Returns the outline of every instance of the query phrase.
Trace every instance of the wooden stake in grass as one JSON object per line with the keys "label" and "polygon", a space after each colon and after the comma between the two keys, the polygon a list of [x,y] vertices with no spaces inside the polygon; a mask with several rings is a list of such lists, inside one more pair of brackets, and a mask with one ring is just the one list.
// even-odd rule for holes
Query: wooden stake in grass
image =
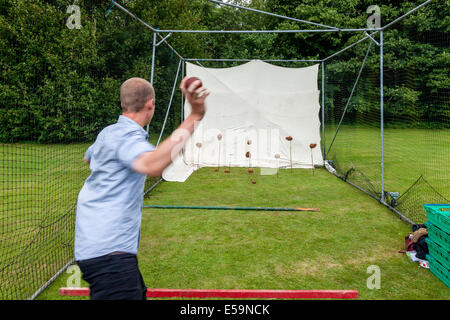
{"label": "wooden stake in grass", "polygon": [[279,162],[280,154],[275,154],[275,156],[274,156],[276,160],[277,173],[277,177],[278,179],[279,164]]}
{"label": "wooden stake in grass", "polygon": [[218,160],[218,166],[216,170],[215,170],[216,172],[220,170],[220,154],[221,156],[220,149],[221,143],[222,137],[223,137],[221,133],[220,132],[217,136],[218,141],[219,145]]}
{"label": "wooden stake in grass", "polygon": [[247,151],[245,155],[247,159],[248,157],[249,161],[249,167],[251,167],[251,163],[250,160],[251,162],[250,158],[251,160],[251,155],[250,151]]}
{"label": "wooden stake in grass", "polygon": [[[251,155],[249,150],[246,154],[247,159],[248,157],[249,158],[249,166],[248,171],[251,175],[252,174],[254,170],[253,169],[251,163]],[[252,142],[252,140],[247,140],[247,145],[249,145],[250,146]],[[248,156],[247,158],[247,153],[248,155]]]}
{"label": "wooden stake in grass", "polygon": [[232,154],[229,154],[229,164],[228,169],[227,167],[224,171],[224,173],[230,173],[231,169],[231,158]]}
{"label": "wooden stake in grass", "polygon": [[202,146],[202,143],[198,142],[197,141],[196,146],[198,149],[198,160],[197,158],[198,164],[198,170],[200,167],[200,150]]}
{"label": "wooden stake in grass", "polygon": [[313,151],[312,153],[313,149],[318,145],[316,143],[312,143],[308,146],[310,146],[311,154],[312,168],[312,172],[314,176],[314,168],[313,155]]}
{"label": "wooden stake in grass", "polygon": [[248,171],[251,175],[251,180],[252,184],[256,184],[256,182],[253,178],[253,168],[251,168],[251,155],[250,151],[247,151],[245,156],[249,159],[249,167]]}
{"label": "wooden stake in grass", "polygon": [[292,136],[289,136],[285,138],[288,142],[289,140],[290,152],[290,156],[291,172],[293,167],[292,160],[292,145],[291,140],[292,142],[293,138]]}

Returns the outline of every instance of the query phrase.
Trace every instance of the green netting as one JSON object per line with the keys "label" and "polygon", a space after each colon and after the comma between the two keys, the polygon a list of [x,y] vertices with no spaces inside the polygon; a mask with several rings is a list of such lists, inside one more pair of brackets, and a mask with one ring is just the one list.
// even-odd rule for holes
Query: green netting
{"label": "green netting", "polygon": [[450,67],[450,45],[448,33],[449,26],[426,24],[426,17],[431,13],[442,15],[443,22],[450,10],[437,1],[426,6],[417,14],[411,15],[385,31],[385,70],[384,74],[385,90],[385,191],[390,192],[398,192],[401,196],[392,202],[393,206],[416,223],[423,223],[426,219],[424,203],[450,203],[450,84],[448,78]]}
{"label": "green netting", "polygon": [[[119,85],[133,75],[150,79],[153,34],[144,30],[140,24],[121,12],[112,11],[106,20],[104,15],[107,4],[98,4],[94,1],[78,1],[83,8],[82,29],[72,30],[66,27],[68,1],[6,1],[0,5],[0,48],[2,59],[0,66],[0,299],[23,299],[31,297],[73,259],[73,243],[76,197],[90,169],[82,161],[84,152],[102,128],[116,121],[120,111],[118,100]],[[423,203],[450,202],[450,118],[448,70],[450,66],[448,34],[448,7],[442,0],[429,4],[384,32],[384,123],[380,113],[380,46],[368,39],[325,62],[325,147],[327,158],[339,176],[379,199],[383,197],[391,206],[415,222],[424,222]],[[150,141],[156,143],[164,118],[178,59],[166,46],[159,46],[155,61],[154,85],[158,96],[156,113],[150,128]],[[214,55],[216,48],[208,42],[210,35],[199,36],[174,34],[169,40],[193,55]],[[167,127],[169,133],[181,120],[181,96],[177,89]],[[362,33],[338,35],[335,40],[344,46],[364,37]],[[133,8],[150,20],[166,11],[139,12],[139,3],[131,2]],[[439,17],[440,24],[430,26],[427,19],[431,15]],[[277,37],[266,37],[274,48],[291,42],[272,43]],[[230,42],[219,44],[233,47],[239,37],[233,35]],[[148,179],[146,190],[160,180]],[[382,123],[384,127],[384,145],[382,150]],[[331,39],[335,34],[328,34],[321,39]],[[278,63],[283,66],[293,66],[289,63]],[[180,38],[187,38],[191,41],[182,42]],[[289,55],[296,56],[295,48]],[[378,33],[374,38],[381,41]],[[399,10],[405,12],[413,7]]]}
{"label": "green netting", "polygon": [[[0,4],[0,51],[2,59],[0,65],[0,299],[23,299],[32,298],[60,271],[73,260],[73,247],[77,196],[85,180],[90,173],[89,166],[82,161],[85,151],[104,127],[116,122],[120,114],[119,89],[122,82],[131,77],[140,77],[150,80],[151,72],[153,34],[145,31],[140,23],[116,10],[111,12],[106,20],[104,15],[108,4],[81,0],[77,3],[81,8],[81,29],[69,29],[66,24],[69,15],[66,11],[70,4],[65,0],[56,0],[52,2],[26,0],[17,2],[9,1]],[[174,75],[179,61],[163,44],[158,49],[155,59],[155,89],[158,94],[157,108],[150,129],[150,142],[156,144],[169,100]],[[166,127],[169,132],[180,123],[181,95],[177,89],[173,102],[173,108]],[[158,178],[149,178],[146,183],[146,190],[156,182]]]}
{"label": "green netting", "polygon": [[[449,10],[439,3],[432,3],[383,31],[383,114],[381,114],[380,55],[380,46],[369,39],[326,61],[325,68],[325,141],[328,159],[340,177],[353,184],[386,203],[415,223],[423,223],[426,219],[424,203],[450,203],[450,111],[448,71],[450,66],[448,26],[426,24],[427,16],[433,14],[442,15],[443,22]],[[373,37],[380,43],[380,32]],[[361,70],[366,54],[367,58]],[[361,68],[360,78],[357,74]]]}
{"label": "green netting", "polygon": [[369,40],[367,40],[334,57],[325,62],[325,82],[324,86],[325,98],[325,145],[326,157],[335,168],[339,176],[361,188],[377,198],[381,195],[381,148],[380,81],[379,48]]}

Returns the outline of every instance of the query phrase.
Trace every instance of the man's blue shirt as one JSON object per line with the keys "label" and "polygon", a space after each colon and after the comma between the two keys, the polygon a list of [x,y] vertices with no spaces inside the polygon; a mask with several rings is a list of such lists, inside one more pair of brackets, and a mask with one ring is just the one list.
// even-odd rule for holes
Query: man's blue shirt
{"label": "man's blue shirt", "polygon": [[83,260],[98,257],[116,251],[137,254],[139,241],[143,200],[143,194],[146,176],[132,170],[131,165],[136,158],[143,153],[154,150],[153,146],[147,141],[148,135],[144,129],[131,119],[121,115],[117,123],[107,127],[100,132],[94,144],[90,146],[86,152],[85,156],[90,162],[91,174],[86,180],[79,194],[77,204],[75,235],[75,260]]}

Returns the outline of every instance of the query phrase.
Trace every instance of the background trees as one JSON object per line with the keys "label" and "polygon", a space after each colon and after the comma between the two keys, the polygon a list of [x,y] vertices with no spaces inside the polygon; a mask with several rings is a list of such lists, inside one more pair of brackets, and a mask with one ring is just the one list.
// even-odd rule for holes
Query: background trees
{"label": "background trees", "polygon": [[[150,77],[153,34],[116,8],[105,18],[108,1],[78,0],[81,11],[81,29],[66,28],[67,7],[74,2],[66,0],[5,0],[0,3],[0,141],[15,141],[63,142],[92,140],[105,125],[115,122],[120,112],[118,89],[123,80],[132,76]],[[449,102],[435,97],[447,96],[450,83],[448,74],[450,57],[447,43],[443,40],[450,28],[449,1],[437,1],[433,5],[427,6],[385,35],[385,59],[387,68],[386,113],[393,122],[401,114],[415,117],[425,126],[433,126],[437,117],[447,119],[446,124],[450,123],[449,107],[442,108],[442,104]],[[345,33],[303,34],[182,34],[172,35],[169,41],[184,57],[257,58],[280,59],[323,58],[362,37],[362,34]],[[123,0],[123,5],[153,26],[164,29],[305,29],[318,27],[216,5],[204,0]],[[343,28],[361,28],[366,26],[367,8],[373,1],[343,0],[339,1],[327,0],[252,0],[249,6],[276,13]],[[150,130],[157,132],[161,127],[179,59],[164,44],[157,48],[155,83],[158,109]],[[422,1],[380,1],[383,25],[418,5]],[[341,75],[347,69],[357,70],[366,47],[361,47],[345,56],[330,69]],[[394,76],[409,73],[415,80],[413,86]],[[169,126],[176,126],[181,116],[176,111],[170,119]],[[377,59],[375,52],[367,69],[378,70]],[[367,104],[354,102],[351,108],[367,108]],[[204,64],[213,67],[224,67],[219,64]],[[177,92],[176,100],[181,99]]]}

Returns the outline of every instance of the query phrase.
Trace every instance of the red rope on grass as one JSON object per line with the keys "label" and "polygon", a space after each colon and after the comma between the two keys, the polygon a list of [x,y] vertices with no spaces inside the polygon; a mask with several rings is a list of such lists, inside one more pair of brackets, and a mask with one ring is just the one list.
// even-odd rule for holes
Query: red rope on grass
{"label": "red rope on grass", "polygon": [[[233,298],[242,299],[251,298],[274,299],[356,299],[358,296],[358,291],[354,290],[218,290],[196,289],[148,289],[147,294],[147,298],[171,298],[175,297],[192,298]],[[89,288],[59,288],[59,294],[65,296],[89,296]]]}

